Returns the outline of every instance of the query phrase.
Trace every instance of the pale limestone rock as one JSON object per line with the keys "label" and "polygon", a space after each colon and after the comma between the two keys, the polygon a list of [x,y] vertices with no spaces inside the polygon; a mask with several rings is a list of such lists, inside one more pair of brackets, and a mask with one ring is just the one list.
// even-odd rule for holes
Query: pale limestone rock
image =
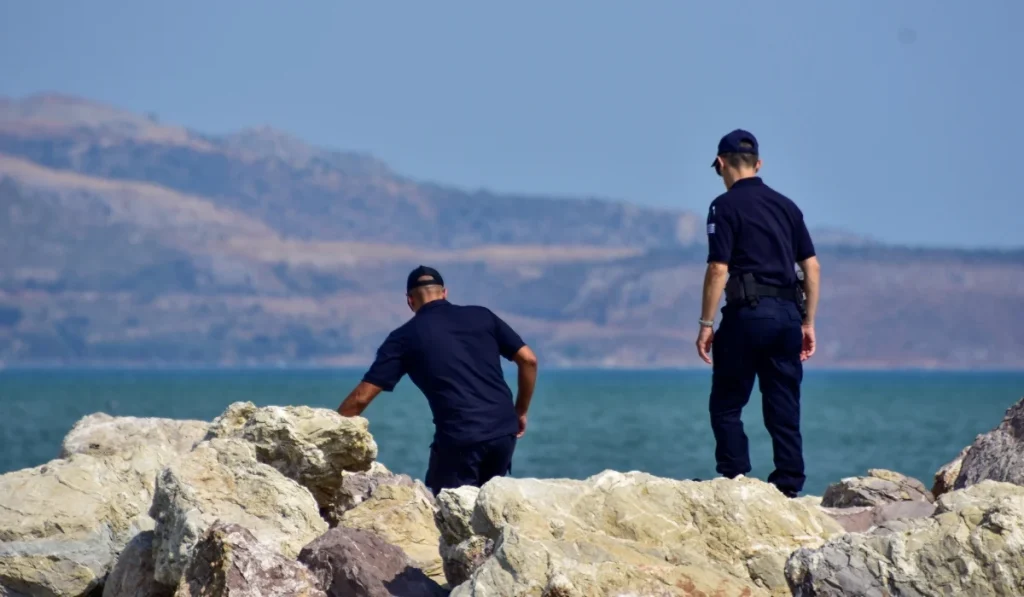
{"label": "pale limestone rock", "polygon": [[217,521],[205,532],[193,551],[192,557],[181,578],[174,597],[326,597],[315,577],[307,568],[293,558],[287,558],[268,546],[259,542],[252,533],[238,525]]}
{"label": "pale limestone rock", "polygon": [[369,470],[354,472],[344,470],[339,488],[330,501],[330,507],[322,510],[322,514],[332,526],[337,526],[343,514],[356,507],[368,499],[379,486],[386,485],[400,485],[412,487],[417,484],[409,475],[393,473],[380,463],[374,462]]}
{"label": "pale limestone rock", "polygon": [[256,460],[254,447],[245,441],[233,439],[214,439],[202,443],[162,471],[158,477],[150,514],[156,521],[154,550],[156,566],[155,578],[163,584],[176,585],[189,561],[190,552],[207,529],[217,520],[237,524],[251,531],[257,539],[288,557],[295,557],[303,545],[327,530],[327,523],[319,517],[317,505],[309,491],[273,468]]}
{"label": "pale limestone rock", "polygon": [[936,498],[954,489],[955,482],[960,473],[963,461],[970,449],[970,446],[963,449],[953,460],[944,465],[935,473],[932,494]]}
{"label": "pale limestone rock", "polygon": [[113,417],[104,413],[97,413],[81,418],[63,440],[60,457],[65,458],[75,453],[89,454],[95,456],[109,455],[134,449],[141,446],[150,447],[159,445],[168,450],[179,453],[187,453],[207,434],[209,424],[203,421],[129,417]]}
{"label": "pale limestone rock", "polygon": [[822,497],[821,505],[826,508],[871,507],[902,501],[920,501],[933,502],[934,498],[921,481],[895,472],[882,469],[869,469],[866,476],[846,478],[829,486]]}
{"label": "pale limestone rock", "polygon": [[954,484],[954,489],[961,489],[985,480],[992,480],[1024,485],[1024,397],[1008,409],[1001,423],[992,431],[978,436],[963,459],[958,476]]}
{"label": "pale limestone rock", "polygon": [[[483,595],[499,597],[518,595],[580,596],[629,594],[670,595],[718,594],[788,595],[784,566],[787,556],[801,546],[818,546],[843,529],[813,505],[787,498],[771,485],[754,479],[719,479],[703,482],[669,480],[644,473],[620,473],[607,471],[582,481],[494,478],[479,491],[470,521],[474,535],[494,541],[493,554],[484,560],[467,581],[454,588],[452,597]],[[460,540],[466,522],[461,503],[471,492],[458,497],[442,491],[439,526],[449,540]],[[445,515],[456,512],[450,521]]]}
{"label": "pale limestone rock", "polygon": [[421,483],[411,482],[407,484],[385,484],[377,486],[369,497],[340,517],[338,526],[373,532],[385,541],[402,549],[409,557],[417,568],[421,569],[427,576],[441,583],[445,580],[443,565],[439,551],[440,533],[435,523],[436,503],[430,491]]}
{"label": "pale limestone rock", "polygon": [[334,508],[333,500],[338,493],[345,471],[368,471],[378,454],[378,448],[368,428],[368,421],[361,417],[344,417],[332,410],[302,406],[279,406],[257,407],[252,402],[238,402],[233,404],[211,424],[207,438],[239,438],[251,443],[260,462],[267,464],[309,489],[322,509],[329,511]]}
{"label": "pale limestone rock", "polygon": [[0,595],[80,595],[98,586],[110,570],[120,552],[138,532],[153,529],[153,522],[147,514],[157,473],[180,455],[157,444],[151,445],[125,445],[124,450],[103,455],[70,454],[68,458],[0,476]]}
{"label": "pale limestone rock", "polygon": [[153,531],[144,531],[135,536],[117,558],[117,562],[105,581],[103,588],[103,597],[171,597],[174,592],[174,587],[162,585],[156,582],[154,577],[153,542]]}
{"label": "pale limestone rock", "polygon": [[848,534],[831,540],[821,547],[797,549],[787,561],[786,576],[795,597],[835,597],[849,595],[929,595],[1012,596],[1024,594],[1024,487],[992,481],[983,481],[972,487],[947,493],[939,498],[936,513],[929,518],[888,522],[865,534]]}
{"label": "pale limestone rock", "polygon": [[472,524],[472,515],[480,489],[473,486],[464,486],[458,488],[442,490],[437,497],[438,510],[435,515],[435,523],[441,534],[439,550],[443,564],[443,573],[449,585],[453,587],[467,581],[475,570],[481,566],[485,560],[493,554],[495,540],[474,534]]}

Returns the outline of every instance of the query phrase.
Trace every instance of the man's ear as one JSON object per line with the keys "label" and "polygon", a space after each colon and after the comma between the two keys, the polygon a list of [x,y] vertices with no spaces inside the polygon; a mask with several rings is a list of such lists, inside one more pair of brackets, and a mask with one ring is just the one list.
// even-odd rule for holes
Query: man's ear
{"label": "man's ear", "polygon": [[762,165],[762,161],[759,157],[755,165],[755,172],[759,172],[763,164]]}
{"label": "man's ear", "polygon": [[446,301],[448,296],[447,288],[443,288],[442,293],[442,299],[443,297]]}

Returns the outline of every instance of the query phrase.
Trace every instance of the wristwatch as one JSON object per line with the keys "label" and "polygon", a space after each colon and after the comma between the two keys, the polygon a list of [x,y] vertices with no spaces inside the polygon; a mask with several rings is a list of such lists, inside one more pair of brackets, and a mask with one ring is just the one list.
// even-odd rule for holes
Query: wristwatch
{"label": "wristwatch", "polygon": [[701,327],[706,327],[710,328],[713,327],[713,321],[709,321],[701,319],[698,319],[699,323]]}

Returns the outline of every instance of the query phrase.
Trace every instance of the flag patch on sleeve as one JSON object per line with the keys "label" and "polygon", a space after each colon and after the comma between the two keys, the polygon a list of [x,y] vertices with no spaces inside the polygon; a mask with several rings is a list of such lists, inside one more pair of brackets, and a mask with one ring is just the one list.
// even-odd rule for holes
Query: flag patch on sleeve
{"label": "flag patch on sleeve", "polygon": [[715,224],[713,223],[708,223],[707,226],[707,233],[710,234],[714,234],[715,232]]}

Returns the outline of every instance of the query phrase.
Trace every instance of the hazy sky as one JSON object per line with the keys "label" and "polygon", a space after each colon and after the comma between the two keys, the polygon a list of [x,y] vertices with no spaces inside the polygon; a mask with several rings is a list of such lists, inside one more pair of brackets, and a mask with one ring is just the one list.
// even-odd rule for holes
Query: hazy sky
{"label": "hazy sky", "polygon": [[931,245],[1024,246],[1024,210],[1018,178],[1024,145],[1022,0],[841,0],[695,2],[691,0],[458,2],[236,1],[0,1],[0,94],[18,96],[49,90],[85,96],[213,133],[267,123],[324,146],[373,152],[405,175],[472,188],[565,195],[592,195],[703,212],[723,187],[709,166],[719,137],[734,127],[750,128],[761,140],[765,180],[797,201],[812,225],[843,227],[889,241]]}

